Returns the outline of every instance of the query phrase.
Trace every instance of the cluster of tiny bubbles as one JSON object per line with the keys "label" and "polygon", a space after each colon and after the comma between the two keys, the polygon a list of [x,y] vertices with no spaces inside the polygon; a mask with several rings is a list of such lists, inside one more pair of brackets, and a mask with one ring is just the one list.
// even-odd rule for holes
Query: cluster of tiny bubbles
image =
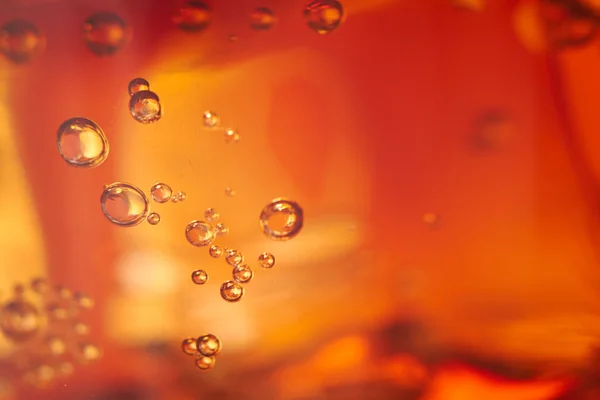
{"label": "cluster of tiny bubbles", "polygon": [[163,112],[160,100],[157,94],[149,90],[140,90],[131,96],[129,103],[129,109],[132,116],[138,122],[145,124],[155,123],[161,119]]}
{"label": "cluster of tiny bubbles", "polygon": [[236,283],[244,284],[249,282],[254,277],[254,273],[250,266],[246,264],[241,264],[235,266],[232,271],[233,278]]}
{"label": "cluster of tiny bubbles", "polygon": [[224,133],[224,137],[225,143],[229,144],[232,143],[236,143],[240,141],[240,135],[238,131],[234,129],[230,128],[226,129]]}
{"label": "cluster of tiny bubbles", "polygon": [[187,197],[186,193],[184,192],[180,191],[174,195],[171,199],[172,202],[176,203],[184,201]]}
{"label": "cluster of tiny bubbles", "polygon": [[198,285],[201,285],[207,282],[209,277],[205,270],[194,270],[191,276],[194,283]]}
{"label": "cluster of tiny bubbles", "polygon": [[128,91],[130,96],[132,96],[137,93],[141,91],[148,91],[150,90],[150,86],[148,81],[142,78],[136,78],[132,80],[131,80],[128,86]]}
{"label": "cluster of tiny bubbles", "polygon": [[244,262],[244,258],[243,254],[239,251],[234,249],[226,249],[225,252],[225,259],[228,264],[235,267],[235,266],[239,265]]}
{"label": "cluster of tiny bubbles", "polygon": [[227,197],[234,197],[236,194],[235,190],[230,187],[226,187],[228,188],[225,188],[224,192]]}
{"label": "cluster of tiny bubbles", "polygon": [[229,302],[236,302],[240,301],[243,296],[245,292],[245,288],[235,281],[230,280],[225,282],[221,285],[220,290],[221,297],[225,300]]}
{"label": "cluster of tiny bubbles", "polygon": [[211,11],[208,5],[201,1],[191,0],[188,1],[182,6],[176,9],[172,17],[173,22],[182,30],[186,32],[193,33],[199,32],[204,30],[209,26],[211,19]]}
{"label": "cluster of tiny bubbles", "polygon": [[153,200],[158,203],[165,203],[172,199],[173,192],[170,186],[164,183],[154,183],[150,190],[150,193]]}
{"label": "cluster of tiny bubbles", "polygon": [[266,269],[272,268],[275,264],[275,259],[274,255],[270,253],[265,252],[261,254],[260,254],[258,258],[258,262],[261,267],[264,268],[268,268]]}
{"label": "cluster of tiny bubbles", "polygon": [[320,34],[326,34],[331,32],[339,27],[343,20],[345,15],[343,6],[338,0],[314,0],[304,7],[304,16],[309,27],[310,28]]}
{"label": "cluster of tiny bubbles", "polygon": [[195,338],[187,338],[182,341],[181,346],[182,350],[186,355],[195,356],[195,363],[198,368],[202,370],[207,370],[213,368],[216,361],[216,356],[221,352],[221,343],[217,336],[210,334],[205,334]]}
{"label": "cluster of tiny bubbles", "polygon": [[34,24],[25,20],[11,20],[3,25],[0,29],[0,50],[7,58],[16,63],[20,64],[28,62],[42,51],[45,44],[45,39]]}
{"label": "cluster of tiny bubbles", "polygon": [[95,54],[101,56],[105,56],[112,55],[123,47],[127,40],[127,27],[125,22],[117,14],[110,12],[100,12],[92,15],[84,21],[83,27],[84,31],[84,36],[87,47]]}
{"label": "cluster of tiny bubbles", "polygon": [[204,215],[207,220],[213,222],[211,221],[216,221],[220,218],[219,212],[212,208],[208,208],[207,210],[206,208]]}
{"label": "cluster of tiny bubbles", "polygon": [[199,247],[211,245],[215,238],[215,233],[213,227],[205,221],[194,220],[189,223],[186,227],[185,232],[186,238],[191,245]]}
{"label": "cluster of tiny bubbles", "polygon": [[109,152],[109,143],[103,131],[98,124],[88,118],[80,117],[74,117],[63,122],[59,127],[57,133],[57,145],[59,153],[66,163],[74,167],[87,168],[92,168],[100,165],[107,159]]}
{"label": "cluster of tiny bubbles", "polygon": [[223,223],[220,222],[215,225],[215,231],[218,236],[226,236],[229,232],[229,228]]}
{"label": "cluster of tiny bubbles", "polygon": [[214,258],[219,258],[221,257],[223,253],[223,249],[217,245],[211,245],[209,249],[209,255]]}
{"label": "cluster of tiny bubbles", "polygon": [[131,227],[136,226],[143,222],[148,214],[149,210],[149,202],[143,191],[131,184],[120,182],[116,182],[104,187],[100,200],[102,211],[106,218],[111,222],[119,226],[126,227]]}
{"label": "cluster of tiny bubbles", "polygon": [[271,29],[274,25],[276,21],[275,14],[268,8],[264,7],[260,7],[250,14],[250,25],[252,29],[262,31]]}
{"label": "cluster of tiny bubbles", "polygon": [[161,218],[159,214],[155,212],[152,212],[148,215],[147,220],[150,225],[156,225],[160,222]]}
{"label": "cluster of tiny bubbles", "polygon": [[205,127],[210,128],[214,128],[219,126],[220,122],[220,118],[215,112],[208,110],[203,113],[203,123]]}
{"label": "cluster of tiny bubbles", "polygon": [[276,198],[264,207],[259,216],[259,222],[260,228],[264,235],[269,238],[276,241],[284,241],[292,239],[299,234],[303,226],[303,210],[297,202],[283,198]]}

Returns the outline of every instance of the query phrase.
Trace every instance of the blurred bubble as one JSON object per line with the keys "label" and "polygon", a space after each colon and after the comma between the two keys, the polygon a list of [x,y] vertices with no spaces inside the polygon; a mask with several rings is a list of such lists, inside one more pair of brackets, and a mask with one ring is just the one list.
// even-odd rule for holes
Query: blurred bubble
{"label": "blurred bubble", "polygon": [[82,359],[86,362],[95,361],[100,358],[102,354],[100,349],[96,345],[89,343],[83,343],[79,345],[80,353]]}
{"label": "blurred bubble", "polygon": [[218,236],[225,236],[228,234],[229,230],[229,229],[226,225],[222,223],[219,223],[215,225],[215,231]]}
{"label": "blurred bubble", "polygon": [[215,238],[215,233],[212,227],[208,223],[201,221],[194,220],[189,223],[186,227],[185,233],[187,241],[191,244],[198,247],[205,246],[209,245]]}
{"label": "blurred bubble", "polygon": [[46,305],[46,311],[49,318],[56,320],[63,321],[69,318],[69,310],[61,304],[57,302],[52,302]]}
{"label": "blurred bubble", "polygon": [[74,367],[72,363],[70,362],[65,361],[57,365],[56,369],[55,369],[58,374],[65,377],[68,376],[72,375],[74,371]]}
{"label": "blurred bubble", "polygon": [[259,265],[263,268],[272,268],[275,264],[275,257],[270,253],[265,252],[261,254],[258,258]]}
{"label": "blurred bubble", "polygon": [[338,28],[342,22],[344,17],[344,9],[341,3],[336,0],[316,0],[309,3],[304,10],[304,16],[309,27],[320,34],[326,34]]}
{"label": "blurred bubble", "polygon": [[265,236],[273,240],[280,241],[290,240],[299,234],[303,226],[303,211],[299,204],[290,200],[282,198],[278,198],[273,200],[267,205],[263,209],[260,214],[259,219],[260,228]]}
{"label": "blurred bubble", "polygon": [[198,355],[195,362],[197,367],[202,370],[207,370],[213,368],[217,359],[213,356],[209,357],[201,355]]}
{"label": "blurred bubble", "polygon": [[78,321],[76,321],[73,325],[73,331],[78,335],[85,335],[89,334],[90,330],[90,327],[86,324],[82,322]]}
{"label": "blurred bubble", "polygon": [[38,294],[44,294],[48,292],[50,288],[50,286],[45,278],[34,278],[31,282],[30,286],[33,291]]}
{"label": "blurred bubble", "polygon": [[40,316],[36,308],[30,303],[21,299],[11,301],[4,305],[0,311],[0,328],[6,337],[15,341],[24,341],[29,339],[36,335],[40,328]]}
{"label": "blurred bubble", "polygon": [[97,55],[102,56],[111,55],[117,52],[126,43],[127,39],[126,24],[117,14],[109,12],[101,12],[92,15],[84,21],[84,35],[85,41],[89,49]]}
{"label": "blurred bubble", "polygon": [[197,352],[197,339],[193,338],[187,338],[183,340],[181,344],[181,348],[184,353],[188,355],[195,355]]}
{"label": "blurred bubble", "polygon": [[238,36],[234,34],[230,34],[228,38],[229,41],[232,42],[236,42],[238,40]]}
{"label": "blurred bubble", "polygon": [[223,249],[220,247],[216,245],[212,245],[209,249],[209,253],[211,257],[216,258],[220,258],[223,253]]}
{"label": "blurred bubble", "polygon": [[172,18],[174,23],[183,31],[192,33],[201,31],[205,29],[209,26],[211,18],[211,11],[207,4],[201,1],[190,0],[184,5],[176,9]]}
{"label": "blurred bubble", "polygon": [[207,282],[208,278],[208,274],[203,270],[195,270],[192,274],[192,280],[195,284],[200,285],[201,285]]}
{"label": "blurred bubble", "polygon": [[221,297],[225,300],[229,302],[238,302],[243,296],[245,291],[243,287],[239,284],[233,281],[225,281],[221,286],[220,291]]}
{"label": "blurred bubble", "polygon": [[155,212],[153,212],[149,214],[147,218],[148,223],[152,225],[156,225],[160,222],[161,218],[159,214]]}
{"label": "blurred bubble", "polygon": [[22,20],[13,20],[4,24],[0,29],[0,50],[7,58],[16,63],[26,63],[39,54],[43,49],[45,45],[45,40],[35,25],[28,21]]}
{"label": "blurred bubble", "polygon": [[23,296],[25,291],[25,287],[21,284],[16,284],[13,289],[14,297],[18,298]]}
{"label": "blurred bubble", "polygon": [[236,266],[244,262],[244,256],[238,250],[232,249],[226,249],[225,254],[226,261],[229,265],[234,266]]}
{"label": "blurred bubble", "polygon": [[217,127],[220,123],[220,119],[218,115],[214,112],[208,110],[203,113],[203,123],[205,127],[212,128]]}
{"label": "blurred bubble", "polygon": [[89,309],[93,308],[95,303],[93,299],[89,296],[86,294],[81,292],[77,292],[74,296],[75,301],[78,306],[84,309]]}
{"label": "blurred bubble", "polygon": [[204,215],[207,220],[212,222],[218,220],[220,216],[219,214],[216,210],[212,208],[208,208],[205,212]]}
{"label": "blurred bubble", "polygon": [[61,338],[55,337],[51,337],[47,339],[47,344],[50,351],[53,355],[61,355],[65,353],[66,349],[66,344]]}
{"label": "blurred bubble", "polygon": [[140,189],[133,185],[126,183],[116,182],[109,185],[105,186],[101,196],[101,203],[102,211],[108,220],[117,225],[125,227],[132,227],[138,225],[145,220],[149,210],[148,200],[146,196]]}
{"label": "blurred bubble", "polygon": [[276,20],[273,12],[269,8],[263,7],[258,7],[255,11],[251,13],[250,17],[251,21],[250,25],[252,29],[257,30],[267,30],[273,27]]}
{"label": "blurred bubble", "polygon": [[63,286],[59,285],[58,285],[54,287],[54,291],[58,296],[60,298],[65,300],[69,300],[73,298],[73,294],[71,290]]}
{"label": "blurred bubble", "polygon": [[471,11],[479,12],[484,10],[486,6],[486,0],[452,0],[452,5],[458,8],[459,8]]}
{"label": "blurred bubble", "polygon": [[82,117],[76,117],[67,120],[60,125],[57,132],[57,142],[58,150],[63,159],[71,166],[89,168],[95,167],[103,163],[109,155],[109,143],[102,129],[92,120]]}
{"label": "blurred bubble", "polygon": [[239,142],[240,138],[240,135],[237,130],[231,129],[226,129],[224,135],[225,142],[229,144],[230,143],[235,143]]}
{"label": "blurred bubble", "polygon": [[131,80],[128,86],[128,91],[130,96],[132,96],[137,93],[141,91],[148,91],[150,88],[149,82],[146,80],[142,78],[134,78],[136,79]]}
{"label": "blurred bubble", "polygon": [[160,120],[162,116],[162,108],[159,97],[154,92],[147,90],[143,91],[139,91],[131,96],[129,104],[129,109],[132,116],[135,120],[141,123],[146,124],[154,123]]}
{"label": "blurred bubble", "polygon": [[235,190],[229,187],[228,186],[225,190],[225,195],[228,197],[234,197],[236,194]]}
{"label": "blurred bubble", "polygon": [[221,344],[219,339],[215,335],[211,334],[207,334],[201,336],[197,339],[196,346],[199,353],[204,356],[208,357],[215,356],[219,354],[221,350]]}
{"label": "blurred bubble", "polygon": [[439,226],[439,219],[440,219],[438,214],[432,212],[428,212],[423,215],[422,219],[425,224],[430,226],[431,228],[435,228]]}
{"label": "blurred bubble", "polygon": [[186,200],[187,196],[185,192],[179,191],[181,192],[179,192],[173,196],[172,201],[175,202],[180,202]]}
{"label": "blurred bubble", "polygon": [[245,264],[241,264],[234,267],[232,273],[233,278],[235,282],[240,283],[242,284],[247,283],[252,279],[254,274],[252,270],[249,266]]}

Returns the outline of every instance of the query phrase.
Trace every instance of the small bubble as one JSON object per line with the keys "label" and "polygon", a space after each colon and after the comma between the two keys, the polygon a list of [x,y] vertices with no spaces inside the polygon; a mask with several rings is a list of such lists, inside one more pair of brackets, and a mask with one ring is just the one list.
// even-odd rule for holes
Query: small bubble
{"label": "small bubble", "polygon": [[258,258],[258,261],[261,267],[264,268],[272,268],[275,264],[275,257],[270,253],[264,252],[266,253],[262,253]]}
{"label": "small bubble", "polygon": [[66,344],[61,338],[55,337],[50,337],[47,341],[48,348],[53,355],[61,355],[65,353],[66,349]]}
{"label": "small bubble", "polygon": [[225,281],[221,286],[220,291],[221,297],[225,300],[229,302],[238,302],[243,296],[245,291],[243,287],[239,284],[233,281]]}
{"label": "small bubble", "polygon": [[216,258],[220,258],[223,253],[223,252],[222,248],[216,245],[212,245],[209,249],[209,253],[211,257]]}
{"label": "small bubble", "polygon": [[147,124],[154,123],[160,120],[162,116],[162,108],[159,97],[152,91],[147,90],[145,91],[140,91],[131,96],[129,104],[130,113],[135,120],[141,123]]}
{"label": "small bubble", "polygon": [[307,5],[304,10],[304,16],[309,27],[320,34],[327,34],[338,28],[342,22],[344,17],[344,9],[341,3],[336,0],[315,0]]}
{"label": "small bubble", "polygon": [[19,299],[6,303],[0,311],[0,328],[6,337],[15,341],[24,341],[29,339],[36,335],[40,327],[40,316],[37,310],[33,305],[26,301]]}
{"label": "small bubble", "polygon": [[226,249],[225,254],[226,261],[229,265],[234,266],[236,266],[244,262],[244,256],[238,250],[232,249]]}
{"label": "small bubble", "polygon": [[192,280],[195,284],[200,285],[201,285],[207,282],[208,278],[208,274],[203,270],[195,270],[192,274]]}
{"label": "small bubble", "polygon": [[61,298],[67,300],[69,300],[73,298],[73,294],[71,290],[63,286],[59,285],[58,285],[54,287],[54,292]]}
{"label": "small bubble", "polygon": [[192,0],[176,10],[172,18],[174,23],[183,31],[192,33],[201,31],[207,28],[210,23],[211,17],[211,10],[204,2]]}
{"label": "small bubble", "polygon": [[179,192],[173,196],[172,201],[173,202],[175,203],[184,201],[185,199],[186,201],[187,196],[185,192],[179,191],[181,192]]}
{"label": "small bubble", "polygon": [[87,362],[96,361],[101,357],[102,353],[99,347],[93,344],[88,343],[84,343],[79,345],[80,354],[83,360]]}
{"label": "small bubble", "polygon": [[92,120],[82,117],[76,117],[67,120],[60,125],[57,132],[57,144],[59,153],[66,162],[70,165],[76,167],[92,168],[101,164],[107,159],[109,152],[109,143],[102,129]]}
{"label": "small bubble", "polygon": [[142,78],[136,78],[132,80],[131,80],[128,86],[128,91],[130,96],[132,96],[137,93],[141,91],[146,91],[150,90],[150,86],[148,81]]}
{"label": "small bubble", "polygon": [[20,284],[16,284],[13,289],[14,296],[15,298],[19,298],[23,296],[25,292],[25,288],[24,285]]}
{"label": "small bubble", "polygon": [[198,355],[195,362],[197,367],[202,370],[207,370],[213,368],[216,362],[216,358],[213,356],[209,357],[205,356],[201,355]]}
{"label": "small bubble", "polygon": [[439,215],[435,213],[431,212],[430,212],[423,214],[422,220],[423,222],[433,228],[437,227],[439,224]]}
{"label": "small bubble", "polygon": [[186,227],[185,234],[187,239],[189,243],[197,247],[206,246],[212,243],[215,238],[215,233],[212,227],[208,223],[201,221],[194,220],[189,223]]}
{"label": "small bubble", "polygon": [[273,240],[280,241],[290,240],[299,234],[303,226],[303,211],[299,204],[290,200],[282,198],[278,198],[273,200],[266,206],[262,210],[259,217],[259,223],[261,230],[265,236]]}
{"label": "small bubble", "polygon": [[116,14],[108,12],[101,12],[93,15],[84,21],[84,33],[85,41],[89,49],[97,55],[102,56],[111,55],[115,53],[126,43],[127,39],[126,25],[124,21]]}
{"label": "small bubble", "polygon": [[13,20],[4,24],[0,29],[0,51],[8,58],[14,62],[19,64],[28,62],[42,51],[45,45],[45,40],[35,25],[28,21],[22,20]]}
{"label": "small bubble", "polygon": [[207,110],[203,114],[203,122],[204,126],[209,128],[213,128],[217,127],[220,123],[220,118],[215,112]]}
{"label": "small bubble", "polygon": [[229,187],[228,186],[225,190],[225,195],[228,197],[234,197],[236,194],[235,190]]}
{"label": "small bubble", "polygon": [[30,286],[33,291],[38,294],[43,294],[47,293],[50,289],[50,286],[45,278],[36,278],[31,281],[31,282]]}
{"label": "small bubble", "polygon": [[486,1],[484,0],[452,0],[452,4],[457,8],[459,8],[471,11],[479,12],[484,10],[486,5]]}
{"label": "small bubble", "polygon": [[255,11],[251,13],[250,17],[251,21],[250,25],[252,29],[257,30],[267,30],[273,27],[276,21],[275,17],[272,11],[265,7],[258,7]]}
{"label": "small bubble", "polygon": [[204,356],[208,357],[215,356],[219,354],[221,350],[221,344],[219,339],[215,335],[211,334],[207,334],[201,336],[197,339],[196,346],[199,353]]}
{"label": "small bubble", "polygon": [[161,218],[159,214],[155,212],[153,212],[148,215],[147,220],[150,225],[156,225],[160,222]]}
{"label": "small bubble", "polygon": [[85,335],[89,334],[90,330],[90,328],[87,324],[78,321],[73,324],[73,331],[78,335]]}
{"label": "small bubble", "polygon": [[234,34],[230,34],[228,38],[230,42],[234,42],[238,41],[238,36]]}
{"label": "small bubble", "polygon": [[117,225],[125,227],[130,227],[137,226],[145,220],[149,210],[148,200],[145,194],[138,188],[131,184],[119,182],[105,186],[101,196],[101,206],[104,214],[109,221]]}
{"label": "small bubble", "polygon": [[195,355],[197,352],[197,339],[193,338],[187,338],[183,340],[181,344],[181,348],[184,353],[188,355]]}
{"label": "small bubble", "polygon": [[74,367],[72,363],[68,362],[64,361],[66,362],[62,362],[56,367],[56,371],[62,376],[68,376],[72,375],[74,371]]}
{"label": "small bubble", "polygon": [[67,320],[69,317],[69,310],[64,307],[61,304],[54,302],[47,304],[46,309],[47,315],[51,318],[55,320],[62,321]]}
{"label": "small bubble", "polygon": [[222,223],[218,223],[215,227],[216,234],[219,236],[225,236],[228,234],[229,230],[229,229],[227,226]]}
{"label": "small bubble", "polygon": [[75,301],[79,307],[83,308],[84,309],[91,309],[93,308],[95,303],[93,299],[89,296],[83,293],[79,292],[76,292],[74,296]]}
{"label": "small bubble", "polygon": [[166,184],[162,183],[155,183],[150,190],[151,196],[154,201],[158,203],[166,203],[172,198],[173,192],[170,186]]}
{"label": "small bubble", "polygon": [[230,143],[236,143],[240,141],[240,135],[237,130],[231,129],[226,129],[224,135],[225,142],[229,144]]}
{"label": "small bubble", "polygon": [[241,264],[243,265],[238,265],[233,268],[232,275],[235,282],[242,284],[247,283],[253,278],[254,274],[251,268],[245,264]]}
{"label": "small bubble", "polygon": [[486,150],[499,150],[505,147],[515,135],[515,127],[512,121],[502,111],[496,110],[488,110],[477,117],[475,122],[474,135],[474,144],[477,149]]}
{"label": "small bubble", "polygon": [[218,220],[220,216],[218,212],[214,209],[212,208],[208,208],[205,212],[204,214],[206,219],[209,221],[214,221]]}

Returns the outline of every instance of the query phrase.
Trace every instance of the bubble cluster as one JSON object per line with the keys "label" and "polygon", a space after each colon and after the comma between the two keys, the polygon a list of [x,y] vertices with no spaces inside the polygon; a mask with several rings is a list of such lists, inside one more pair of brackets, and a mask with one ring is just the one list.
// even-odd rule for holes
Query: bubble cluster
{"label": "bubble cluster", "polygon": [[250,14],[250,25],[252,29],[261,31],[262,30],[268,30],[272,28],[276,21],[275,14],[268,8],[264,7],[260,7]]}
{"label": "bubble cluster", "polygon": [[193,33],[199,32],[204,30],[209,26],[211,19],[211,11],[207,4],[201,1],[191,0],[182,6],[176,9],[172,18],[173,22],[183,31]]}
{"label": "bubble cluster", "polygon": [[288,199],[282,198],[278,198],[273,200],[262,209],[259,218],[259,222],[260,228],[264,235],[269,238],[276,241],[284,241],[289,240],[297,236],[303,228],[303,211],[298,203]]}
{"label": "bubble cluster", "polygon": [[92,15],[84,21],[83,28],[85,41],[88,48],[97,55],[102,56],[112,55],[122,48],[127,41],[127,29],[126,24],[117,14],[109,12],[101,12]]}
{"label": "bubble cluster", "polygon": [[42,51],[45,45],[45,39],[34,24],[25,20],[13,20],[4,24],[0,29],[0,52],[9,59],[14,62],[20,64],[28,62]]}
{"label": "bubble cluster", "polygon": [[147,220],[150,225],[156,225],[160,222],[161,218],[159,214],[155,212],[152,212],[148,215]]}
{"label": "bubble cluster", "polygon": [[140,189],[133,185],[127,183],[115,182],[115,183],[105,186],[100,199],[103,213],[108,220],[116,225],[124,227],[131,227],[136,226],[143,222],[148,214],[149,208],[148,200],[145,194]]}
{"label": "bubble cluster", "polygon": [[263,268],[272,268],[275,264],[275,257],[270,253],[265,252],[260,255],[259,254],[258,261],[259,265]]}
{"label": "bubble cluster", "polygon": [[233,269],[232,274],[233,278],[236,283],[245,284],[252,280],[254,275],[253,271],[250,266],[244,264],[236,265]]}
{"label": "bubble cluster", "polygon": [[144,91],[139,91],[131,96],[129,103],[129,109],[132,116],[135,120],[141,123],[146,124],[154,123],[160,120],[162,116],[162,107],[158,95],[150,90],[142,90]]}
{"label": "bubble cluster", "polygon": [[107,159],[109,152],[109,143],[102,129],[93,121],[87,118],[81,117],[74,117],[63,122],[59,127],[57,133],[57,145],[59,153],[66,163],[74,167],[87,168],[92,168],[100,165]]}
{"label": "bubble cluster", "polygon": [[240,135],[238,131],[234,129],[226,129],[224,133],[224,138],[225,142],[229,144],[232,143],[236,143],[240,141]]}
{"label": "bubble cluster", "polygon": [[190,337],[183,340],[181,346],[182,350],[186,355],[195,356],[195,363],[198,368],[202,370],[207,370],[213,368],[216,361],[216,356],[221,352],[221,343],[217,336],[210,334],[204,334],[195,339]]}
{"label": "bubble cluster", "polygon": [[309,3],[304,9],[304,16],[310,29],[315,31],[320,34],[326,34],[331,32],[338,28],[344,19],[344,9],[341,3],[336,0],[316,0]]}
{"label": "bubble cluster", "polygon": [[234,281],[230,280],[225,282],[221,286],[220,291],[221,297],[225,300],[229,302],[236,302],[240,301],[244,294],[246,289],[238,283]]}
{"label": "bubble cluster", "polygon": [[191,245],[199,247],[211,245],[215,238],[215,233],[211,225],[203,221],[194,220],[189,223],[186,227],[185,232],[186,238]]}
{"label": "bubble cluster", "polygon": [[142,78],[136,78],[132,80],[131,80],[128,86],[128,91],[130,96],[132,96],[137,93],[141,91],[149,91],[150,89],[150,85],[148,81]]}
{"label": "bubble cluster", "polygon": [[215,112],[207,110],[203,114],[203,123],[205,127],[210,128],[214,128],[220,125],[220,118]]}
{"label": "bubble cluster", "polygon": [[203,270],[195,270],[192,274],[192,280],[195,284],[200,285],[205,284],[208,280],[208,274]]}

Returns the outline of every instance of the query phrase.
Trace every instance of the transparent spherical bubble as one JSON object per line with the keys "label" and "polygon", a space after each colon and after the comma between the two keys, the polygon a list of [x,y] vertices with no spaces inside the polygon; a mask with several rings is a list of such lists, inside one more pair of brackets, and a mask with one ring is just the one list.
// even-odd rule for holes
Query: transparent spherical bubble
{"label": "transparent spherical bubble", "polygon": [[31,281],[30,286],[33,291],[38,294],[45,294],[49,292],[50,290],[50,286],[46,279],[44,278],[35,278]]}
{"label": "transparent spherical bubble", "polygon": [[95,301],[88,295],[84,293],[80,292],[76,292],[73,297],[75,301],[76,304],[83,309],[91,309],[95,306]]}
{"label": "transparent spherical bubble", "polygon": [[205,270],[195,270],[192,274],[191,276],[194,283],[198,285],[201,285],[207,282],[209,277]]}
{"label": "transparent spherical bubble", "polygon": [[259,265],[263,268],[272,268],[275,264],[275,258],[273,254],[265,252],[260,255],[259,255],[258,259]]}
{"label": "transparent spherical bubble", "polygon": [[201,1],[191,0],[175,10],[172,19],[175,24],[183,31],[193,33],[202,31],[208,27],[211,21],[211,11],[208,5]]}
{"label": "transparent spherical bubble", "polygon": [[556,50],[560,50],[588,45],[597,37],[600,27],[597,17],[590,12],[586,12],[581,8],[569,2],[557,1],[541,1],[538,6],[541,20],[543,25],[545,40],[549,49]]}
{"label": "transparent spherical bubble", "polygon": [[218,220],[220,216],[218,212],[214,209],[212,208],[208,208],[207,210],[206,208],[204,215],[206,219],[207,220],[212,222]]}
{"label": "transparent spherical bubble", "polygon": [[197,357],[195,362],[197,367],[202,370],[206,370],[211,369],[213,368],[216,362],[216,358],[213,356],[208,357],[200,354]]}
{"label": "transparent spherical bubble", "polygon": [[227,144],[234,143],[236,143],[240,141],[240,135],[238,131],[234,129],[226,129],[224,133],[224,139]]}
{"label": "transparent spherical bubble", "polygon": [[215,233],[211,225],[203,221],[194,220],[189,223],[186,227],[185,232],[186,238],[190,244],[199,247],[210,245],[215,238]]}
{"label": "transparent spherical bubble", "polygon": [[185,192],[180,191],[173,196],[171,200],[175,203],[181,202],[185,200],[186,200],[187,196]]}
{"label": "transparent spherical bubble", "polygon": [[30,339],[38,333],[41,325],[41,317],[34,305],[22,299],[11,301],[4,305],[0,311],[0,328],[3,334],[9,339],[16,341],[25,341]]}
{"label": "transparent spherical bubble", "polygon": [[106,56],[114,54],[126,44],[128,37],[126,24],[117,14],[109,12],[100,12],[92,15],[84,21],[83,27],[85,43],[90,50],[97,55],[102,56]]}
{"label": "transparent spherical bubble", "polygon": [[203,123],[205,127],[210,128],[214,128],[220,125],[220,118],[215,112],[207,110],[203,114]]}
{"label": "transparent spherical bubble", "polygon": [[150,90],[150,85],[148,81],[142,78],[136,78],[132,80],[131,80],[128,86],[128,91],[130,96],[132,96],[136,93],[140,92],[141,91],[146,91]]}
{"label": "transparent spherical bubble", "polygon": [[275,15],[269,8],[263,7],[258,7],[255,11],[251,13],[250,18],[251,22],[250,23],[251,28],[255,30],[267,30],[273,27],[276,21]]}
{"label": "transparent spherical bubble", "polygon": [[22,20],[11,20],[0,27],[0,52],[13,62],[20,64],[27,62],[42,52],[45,46],[45,39],[34,24],[28,21]]}
{"label": "transparent spherical bubble", "polygon": [[101,203],[102,211],[109,221],[119,226],[126,227],[130,227],[137,226],[145,220],[149,210],[149,206],[147,197],[140,189],[133,185],[126,183],[116,182],[105,187],[101,196]]}
{"label": "transparent spherical bubble", "polygon": [[215,225],[215,231],[218,236],[225,236],[229,233],[229,229],[226,225],[222,223],[219,223]]}
{"label": "transparent spherical bubble", "polygon": [[151,91],[146,90],[144,91],[139,91],[131,96],[129,104],[129,109],[132,116],[135,120],[141,123],[146,124],[154,123],[160,120],[162,116],[162,107],[158,95]]}
{"label": "transparent spherical bubble", "polygon": [[165,203],[169,201],[173,196],[173,192],[170,186],[164,183],[154,183],[150,190],[150,193],[153,200],[158,203]]}
{"label": "transparent spherical bubble", "polygon": [[91,362],[96,361],[101,358],[102,352],[100,348],[94,344],[90,343],[79,343],[79,355],[83,362]]}
{"label": "transparent spherical bubble", "polygon": [[230,280],[225,282],[221,286],[220,291],[221,297],[225,300],[229,302],[236,302],[240,301],[243,296],[245,292],[244,288],[238,283],[234,281]]}
{"label": "transparent spherical bubble", "polygon": [[211,334],[206,334],[201,336],[197,339],[196,346],[199,353],[204,356],[208,357],[215,356],[219,354],[221,350],[221,343],[219,339],[215,335]]}
{"label": "transparent spherical bubble", "polygon": [[85,335],[89,334],[91,329],[90,329],[89,325],[79,321],[75,321],[72,326],[73,331],[78,335],[84,336]]}
{"label": "transparent spherical bubble", "polygon": [[247,283],[251,281],[254,275],[253,271],[250,266],[245,264],[241,264],[234,267],[232,271],[232,275],[235,282],[242,284]]}
{"label": "transparent spherical bubble", "polygon": [[266,237],[276,241],[284,241],[292,239],[299,234],[303,226],[303,211],[299,204],[291,200],[283,198],[278,198],[273,200],[267,205],[262,210],[259,217],[259,223],[261,230]]}
{"label": "transparent spherical bubble", "polygon": [[195,355],[197,352],[197,339],[193,338],[190,337],[183,340],[181,344],[181,348],[184,353],[188,355]]}
{"label": "transparent spherical bubble", "polygon": [[156,225],[160,222],[161,218],[159,214],[155,212],[153,212],[148,215],[147,220],[150,225]]}
{"label": "transparent spherical bubble", "polygon": [[58,129],[57,134],[57,144],[59,153],[68,164],[75,167],[90,168],[95,167],[101,164],[107,159],[109,152],[109,143],[102,129],[93,121],[87,118],[81,117],[77,117],[66,120],[62,123]]}
{"label": "transparent spherical bubble", "polygon": [[304,16],[309,27],[320,34],[326,34],[331,32],[339,27],[343,20],[345,15],[343,6],[338,0],[316,0],[309,3],[304,10]]}
{"label": "transparent spherical bubble", "polygon": [[209,255],[214,258],[218,258],[222,256],[223,253],[223,249],[220,247],[216,245],[211,245],[211,247],[209,249]]}
{"label": "transparent spherical bubble", "polygon": [[47,338],[46,343],[51,354],[56,355],[61,355],[65,353],[67,346],[65,342],[62,338],[56,337],[51,337]]}
{"label": "transparent spherical bubble", "polygon": [[440,218],[438,214],[432,212],[428,212],[423,215],[422,220],[423,222],[431,228],[436,228],[439,226]]}
{"label": "transparent spherical bubble", "polygon": [[232,266],[236,266],[244,262],[244,257],[240,251],[233,249],[226,249],[225,254],[225,258],[227,263]]}
{"label": "transparent spherical bubble", "polygon": [[230,187],[226,187],[224,192],[227,197],[234,197],[236,194],[235,190]]}

